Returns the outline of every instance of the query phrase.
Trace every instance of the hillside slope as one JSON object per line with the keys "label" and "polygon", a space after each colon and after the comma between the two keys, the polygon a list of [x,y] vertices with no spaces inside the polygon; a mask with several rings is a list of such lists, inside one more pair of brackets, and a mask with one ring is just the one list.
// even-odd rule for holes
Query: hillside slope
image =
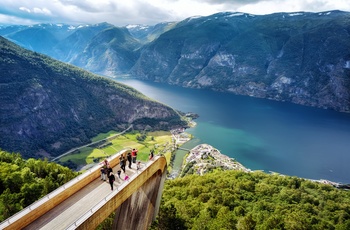
{"label": "hillside slope", "polygon": [[144,79],[194,88],[205,88],[214,90],[296,103],[310,106],[314,106],[348,112],[350,111],[350,39],[350,13],[337,11],[319,13],[280,13],[268,15],[254,15],[239,13],[220,13],[205,17],[190,18],[178,23],[175,28],[166,32],[150,44],[144,46],[139,59],[131,71],[134,76]]}
{"label": "hillside slope", "polygon": [[336,229],[350,229],[350,195],[348,191],[336,189],[331,186],[299,178],[279,175],[271,175],[261,172],[254,172],[248,173],[232,170],[225,171],[221,170],[216,170],[203,176],[193,175],[166,181],[163,192],[161,204],[157,223],[153,229],[197,229],[208,229],[212,230],[221,229]]}
{"label": "hillside slope", "polygon": [[76,55],[76,58],[71,60],[70,63],[82,67],[87,70],[104,75],[114,76],[116,74],[124,73],[129,71],[136,61],[139,55],[137,49],[142,45],[137,40],[133,38],[125,28],[110,27],[100,32],[93,37],[85,47],[83,52]]}
{"label": "hillside slope", "polygon": [[0,38],[0,147],[5,150],[19,152],[25,157],[55,156],[73,147],[87,143],[92,136],[112,129],[121,130],[133,124],[135,129],[143,129],[147,126],[151,129],[165,129],[185,125],[179,114],[167,106],[151,100],[135,90],[129,87],[95,75],[72,66],[62,63],[40,54],[25,50],[1,37]]}
{"label": "hillside slope", "polygon": [[106,23],[75,27],[64,25],[37,25],[33,27],[23,26],[0,27],[0,33],[18,44],[96,73],[111,77],[128,74],[136,78],[194,88],[202,88],[231,93],[294,103],[304,105],[331,109],[344,112],[350,112],[350,25],[350,12],[329,11],[316,13],[305,12],[279,13],[264,15],[255,15],[236,12],[225,12],[203,17],[192,17],[179,22],[169,23],[161,23],[152,27],[144,26],[129,26],[122,29]]}

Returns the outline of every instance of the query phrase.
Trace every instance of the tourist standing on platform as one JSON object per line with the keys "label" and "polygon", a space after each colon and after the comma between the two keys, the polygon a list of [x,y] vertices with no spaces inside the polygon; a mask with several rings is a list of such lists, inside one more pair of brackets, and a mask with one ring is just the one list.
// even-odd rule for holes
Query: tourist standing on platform
{"label": "tourist standing on platform", "polygon": [[125,166],[126,168],[127,161],[126,157],[123,157],[124,167],[124,174],[125,172]]}
{"label": "tourist standing on platform", "polygon": [[101,172],[101,180],[107,181],[106,180],[107,168],[109,167],[109,163],[107,159],[104,160],[104,161],[99,164],[102,164],[102,166],[100,170]]}
{"label": "tourist standing on platform", "polygon": [[134,148],[131,153],[132,157],[133,164],[134,163],[136,163],[137,154],[138,150]]}
{"label": "tourist standing on platform", "polygon": [[153,160],[154,154],[154,150],[152,149],[151,148],[149,156],[149,160]]}
{"label": "tourist standing on platform", "polygon": [[112,191],[113,189],[113,185],[115,180],[115,176],[114,176],[112,168],[109,166],[107,170],[107,173],[109,181],[111,188]]}
{"label": "tourist standing on platform", "polygon": [[129,166],[128,166],[131,170],[132,161],[132,157],[130,152],[128,152],[127,157],[128,163],[129,161]]}
{"label": "tourist standing on platform", "polygon": [[123,171],[125,174],[125,164],[124,157],[125,156],[121,155],[120,160],[120,167]]}
{"label": "tourist standing on platform", "polygon": [[137,163],[137,170],[141,169],[141,162],[139,160]]}
{"label": "tourist standing on platform", "polygon": [[108,166],[107,170],[106,171],[107,177],[109,177],[110,173],[113,173],[113,168],[112,170],[111,166]]}

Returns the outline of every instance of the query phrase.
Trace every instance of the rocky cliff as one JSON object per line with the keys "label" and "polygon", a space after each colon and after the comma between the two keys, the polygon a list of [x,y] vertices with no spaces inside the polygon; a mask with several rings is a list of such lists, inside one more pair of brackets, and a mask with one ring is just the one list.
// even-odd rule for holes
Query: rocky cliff
{"label": "rocky cliff", "polygon": [[1,37],[0,39],[0,148],[9,151],[19,152],[25,157],[53,156],[90,141],[89,139],[99,133],[113,129],[122,130],[133,124],[135,129],[167,129],[184,125],[179,114],[171,108],[147,98],[136,90],[108,79],[92,74],[77,68],[54,60],[46,56],[25,50]]}
{"label": "rocky cliff", "polygon": [[337,11],[320,13],[280,13],[260,16],[240,13],[221,13],[205,17],[190,18],[181,22],[173,29],[166,32],[153,42],[144,47],[137,62],[131,71],[134,76],[144,79],[195,88],[205,88],[238,94],[283,101],[288,101],[304,105],[333,109],[339,111],[350,112],[350,13]]}

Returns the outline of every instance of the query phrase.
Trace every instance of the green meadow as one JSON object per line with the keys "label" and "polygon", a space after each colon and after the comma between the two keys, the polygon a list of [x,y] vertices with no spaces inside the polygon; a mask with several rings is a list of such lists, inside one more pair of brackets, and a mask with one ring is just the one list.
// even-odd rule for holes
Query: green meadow
{"label": "green meadow", "polygon": [[[114,131],[110,131],[107,133],[102,133],[95,137],[91,139],[91,142],[102,141],[98,144],[93,147],[86,147],[79,149],[74,152],[59,159],[60,164],[65,164],[69,162],[74,164],[78,166],[83,166],[88,164],[97,163],[101,161],[105,158],[117,153],[124,149],[131,149],[135,148],[139,150],[138,151],[137,160],[143,161],[147,161],[152,148],[154,150],[154,154],[163,154],[167,159],[168,163],[170,162],[171,152],[173,146],[171,133],[168,131],[160,131],[150,132],[143,134],[137,131],[134,131],[120,135],[115,135],[118,133]],[[104,139],[109,138],[108,141]]]}

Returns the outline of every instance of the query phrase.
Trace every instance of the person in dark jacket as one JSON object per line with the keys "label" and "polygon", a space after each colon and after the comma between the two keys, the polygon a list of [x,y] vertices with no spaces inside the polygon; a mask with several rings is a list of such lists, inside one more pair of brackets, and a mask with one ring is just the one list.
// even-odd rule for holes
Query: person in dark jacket
{"label": "person in dark jacket", "polygon": [[111,167],[110,166],[107,170],[107,174],[111,188],[111,190],[113,190],[113,186],[115,179],[115,175],[114,177],[113,171]]}
{"label": "person in dark jacket", "polygon": [[121,156],[120,159],[120,167],[123,171],[125,174],[125,161],[124,156]]}
{"label": "person in dark jacket", "polygon": [[150,152],[149,156],[149,160],[153,160],[154,155],[154,151],[153,148]]}
{"label": "person in dark jacket", "polygon": [[130,151],[127,155],[127,159],[129,163],[129,166],[128,166],[131,170],[132,161],[132,157]]}

